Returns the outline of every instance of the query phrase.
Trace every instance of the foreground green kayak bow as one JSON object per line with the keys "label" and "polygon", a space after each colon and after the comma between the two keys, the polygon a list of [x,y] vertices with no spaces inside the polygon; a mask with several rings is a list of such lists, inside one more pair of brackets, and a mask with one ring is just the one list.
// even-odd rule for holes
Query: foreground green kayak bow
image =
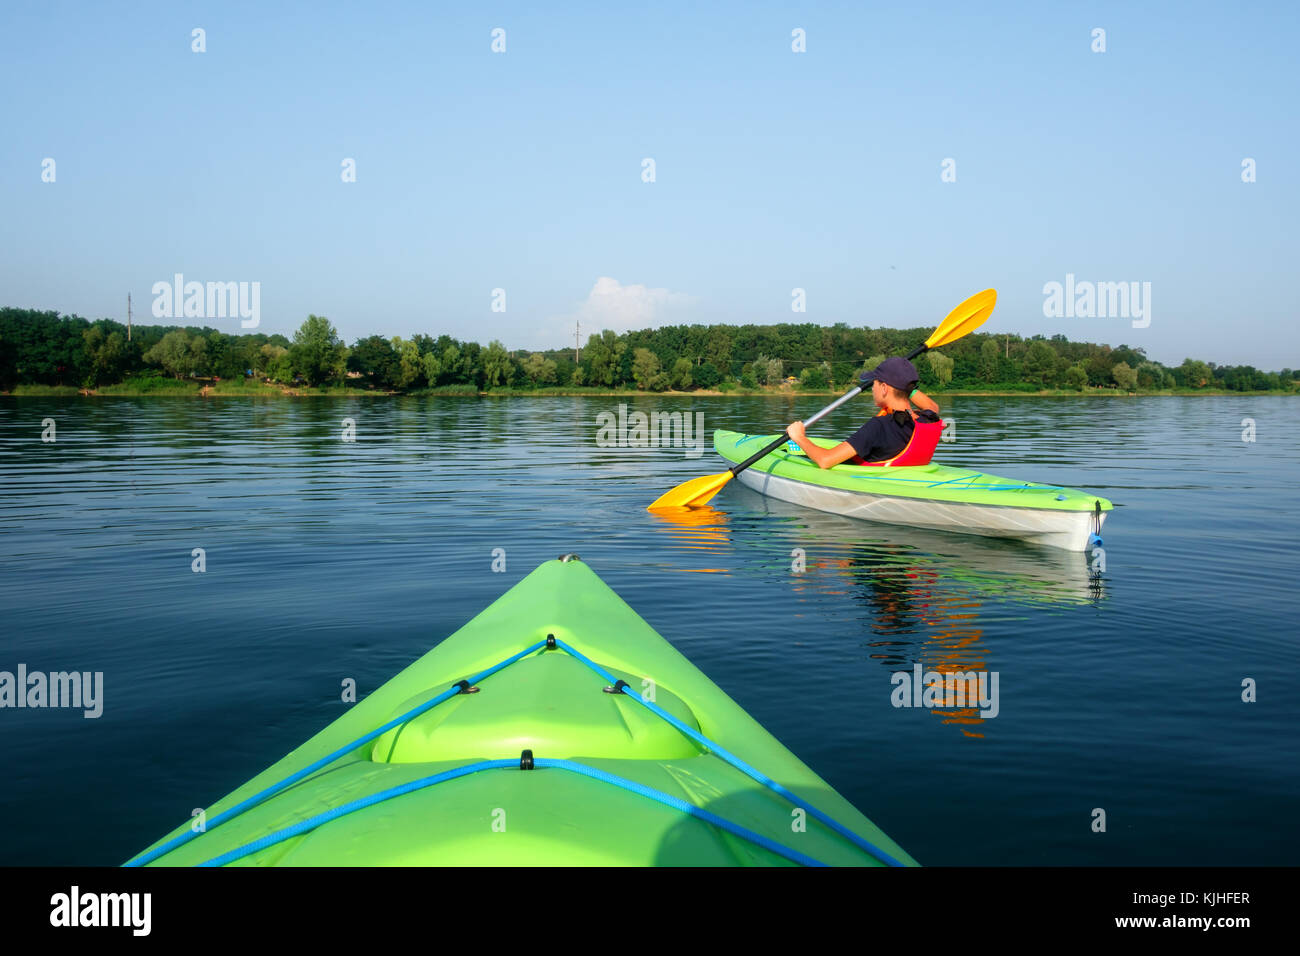
{"label": "foreground green kayak bow", "polygon": [[783,746],[660,636],[575,556],[544,563],[474,619],[276,764],[206,810],[203,833],[186,824],[127,865],[789,865],[915,865],[908,855]]}

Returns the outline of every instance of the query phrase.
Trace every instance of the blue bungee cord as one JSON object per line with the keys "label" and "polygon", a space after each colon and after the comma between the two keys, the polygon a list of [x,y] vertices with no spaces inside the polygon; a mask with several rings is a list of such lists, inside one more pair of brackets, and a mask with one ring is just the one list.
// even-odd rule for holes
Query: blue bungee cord
{"label": "blue bungee cord", "polygon": [[563,641],[556,639],[556,644],[610,682],[615,690],[638,702],[715,755],[815,818],[859,847],[888,865],[902,867],[901,862],[806,801],[801,801],[794,793],[749,765],[728,751],[639,694],[626,692],[629,686],[626,682],[619,680]]}
{"label": "blue bungee cord", "polygon": [[545,641],[540,641],[530,647],[504,660],[471,678],[459,682],[428,701],[391,720],[380,727],[323,757],[217,815],[200,831],[189,829],[165,843],[130,860],[123,866],[132,867],[142,866],[179,847],[266,800],[309,775],[378,737],[397,726],[405,723],[527,655],[545,647]]}
{"label": "blue bungee cord", "polygon": [[[707,750],[808,814],[887,865],[901,867],[903,863],[751,766],[639,694],[625,692],[628,686],[571,646],[549,634],[546,640],[536,643],[468,679],[460,681],[438,695],[264,789],[217,815],[203,831],[189,830],[123,864],[130,867],[143,866],[250,809],[399,725],[406,723],[515,662],[541,649],[561,648],[614,686],[610,689],[636,701]],[[201,866],[221,866],[250,855],[376,803],[480,771],[520,766],[524,769],[551,768],[577,773],[624,789],[684,812],[802,865],[821,866],[825,864],[687,802],[647,786],[574,761],[532,757],[530,750],[525,752],[526,763],[512,759],[488,760],[448,770],[375,793],[305,819],[205,861]]]}
{"label": "blue bungee cord", "polygon": [[399,796],[482,771],[507,769],[530,769],[549,768],[576,773],[645,797],[702,820],[779,855],[805,866],[824,867],[828,865],[749,829],[673,796],[645,785],[572,760],[540,758],[532,759],[530,751],[524,751],[524,758],[489,760],[463,766],[409,782],[347,803],[273,832],[199,864],[200,867],[221,867],[271,847],[339,818]]}

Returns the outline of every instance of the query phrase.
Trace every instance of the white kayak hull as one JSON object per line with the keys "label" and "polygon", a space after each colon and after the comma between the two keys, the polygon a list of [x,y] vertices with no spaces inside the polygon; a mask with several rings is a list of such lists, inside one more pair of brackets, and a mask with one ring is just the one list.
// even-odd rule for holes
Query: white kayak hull
{"label": "white kayak hull", "polygon": [[852,491],[784,478],[752,468],[741,472],[736,479],[745,486],[767,496],[822,511],[875,522],[924,528],[990,537],[1016,539],[1039,545],[1083,552],[1087,550],[1095,522],[1104,522],[1106,513],[992,505],[922,499],[861,491]]}

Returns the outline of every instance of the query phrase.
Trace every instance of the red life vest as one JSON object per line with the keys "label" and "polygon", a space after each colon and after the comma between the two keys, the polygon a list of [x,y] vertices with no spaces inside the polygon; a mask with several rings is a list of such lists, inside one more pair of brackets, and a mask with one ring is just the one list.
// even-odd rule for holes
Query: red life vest
{"label": "red life vest", "polygon": [[929,464],[940,439],[943,427],[942,420],[931,421],[915,420],[913,433],[906,446],[897,454],[889,459],[878,461],[866,461],[855,454],[847,463],[868,466],[912,466]]}

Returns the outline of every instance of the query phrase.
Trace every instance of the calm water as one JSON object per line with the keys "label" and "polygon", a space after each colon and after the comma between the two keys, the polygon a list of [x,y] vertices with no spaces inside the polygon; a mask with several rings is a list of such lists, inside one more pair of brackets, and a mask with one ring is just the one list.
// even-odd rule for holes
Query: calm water
{"label": "calm water", "polygon": [[[1295,864],[1300,773],[1296,687],[1300,401],[1263,397],[1141,400],[952,399],[958,441],[940,446],[940,461],[1096,491],[1117,503],[1105,530],[1106,572],[1092,577],[1084,555],[851,521],[772,502],[733,483],[694,526],[648,515],[644,505],[681,479],[723,470],[712,450],[598,448],[596,414],[617,409],[617,399],[374,399],[368,400],[0,399],[0,669],[104,671],[104,716],[85,720],[80,711],[0,709],[0,864],[116,864],[273,762],[340,713],[339,680],[353,676],[364,694],[454,630],[543,560],[574,550],[638,611],[764,725],[921,861],[928,864]],[[1001,713],[994,720],[890,705],[890,674],[916,664],[999,672]],[[815,399],[633,400],[633,408],[702,411],[706,426],[768,432],[825,404]],[[838,411],[826,433],[844,435],[867,410]],[[1243,678],[1257,681],[1259,702],[1241,702]],[[1107,833],[1091,832],[1092,809],[1107,811]],[[191,572],[192,549],[206,549],[206,573]],[[356,442],[339,440],[344,417],[356,419]],[[57,442],[41,442],[42,419],[56,420]],[[1241,442],[1243,417],[1256,420],[1256,442]],[[805,549],[807,570],[792,573],[793,549]],[[495,548],[506,549],[506,572],[491,571]]]}

